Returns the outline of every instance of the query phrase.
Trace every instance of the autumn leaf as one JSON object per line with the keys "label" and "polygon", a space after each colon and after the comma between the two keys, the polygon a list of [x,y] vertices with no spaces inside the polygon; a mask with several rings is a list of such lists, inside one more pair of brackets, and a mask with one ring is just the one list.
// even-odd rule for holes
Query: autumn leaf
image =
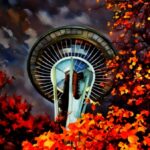
{"label": "autumn leaf", "polygon": [[129,19],[133,14],[133,12],[126,12],[124,16],[125,19]]}
{"label": "autumn leaf", "polygon": [[121,149],[122,150],[128,150],[128,145],[125,143],[121,142],[120,141],[118,145]]}
{"label": "autumn leaf", "polygon": [[144,145],[148,145],[150,148],[150,133],[148,137],[145,136],[144,138],[144,142],[143,140]]}
{"label": "autumn leaf", "polygon": [[140,139],[135,135],[132,135],[128,137],[128,139],[129,143],[134,144]]}
{"label": "autumn leaf", "polygon": [[111,144],[109,144],[107,148],[107,150],[116,150],[116,148]]}
{"label": "autumn leaf", "polygon": [[33,145],[29,142],[27,141],[23,141],[22,145],[23,149],[24,150],[34,150],[34,149]]}
{"label": "autumn leaf", "polygon": [[116,89],[113,89],[111,92],[111,93],[113,96],[116,95]]}
{"label": "autumn leaf", "polygon": [[54,142],[48,139],[48,141],[47,139],[44,143],[44,147],[46,147],[51,148],[54,144]]}
{"label": "autumn leaf", "polygon": [[117,80],[118,79],[123,79],[124,75],[124,73],[122,72],[118,73],[116,75]]}
{"label": "autumn leaf", "polygon": [[148,89],[146,90],[150,90],[150,84],[146,84],[145,87]]}
{"label": "autumn leaf", "polygon": [[12,97],[8,97],[8,102],[11,108],[14,108],[15,104],[15,99]]}
{"label": "autumn leaf", "polygon": [[145,88],[140,85],[139,85],[135,86],[135,88],[133,90],[133,94],[140,96],[138,95],[143,95],[145,91]]}
{"label": "autumn leaf", "polygon": [[144,101],[143,98],[139,98],[135,101],[136,105],[139,105]]}
{"label": "autumn leaf", "polygon": [[121,86],[120,85],[119,90],[121,95],[129,93],[129,91],[126,84],[125,84]]}

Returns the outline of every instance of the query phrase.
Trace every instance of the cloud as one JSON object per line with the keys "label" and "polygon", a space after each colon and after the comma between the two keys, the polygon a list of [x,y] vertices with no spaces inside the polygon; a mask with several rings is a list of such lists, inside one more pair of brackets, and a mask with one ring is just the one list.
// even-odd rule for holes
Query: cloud
{"label": "cloud", "polygon": [[13,37],[13,32],[9,29],[5,27],[2,27],[3,31],[7,33],[9,37]]}
{"label": "cloud", "polygon": [[27,43],[25,44],[29,44],[28,45],[30,49],[33,45],[33,44],[37,39],[37,33],[34,29],[30,28],[28,28],[25,32],[25,34],[29,36],[29,38],[23,42]]}
{"label": "cloud", "polygon": [[67,15],[65,14],[69,13],[69,8],[65,6],[64,7],[60,7],[59,10],[61,15]]}
{"label": "cloud", "polygon": [[59,9],[59,13],[55,15],[51,15],[46,11],[40,10],[37,14],[38,19],[40,20],[43,25],[47,25],[51,26],[56,27],[64,25],[75,24],[91,24],[90,18],[89,17],[86,13],[82,12],[81,14],[75,14],[74,17],[70,18],[65,17],[70,13],[71,13],[71,12],[68,7],[63,6],[65,7],[60,7]]}
{"label": "cloud", "polygon": [[90,20],[88,16],[84,13],[81,14],[83,15],[75,17],[75,20],[80,23],[86,24],[90,24]]}
{"label": "cloud", "polygon": [[10,42],[9,38],[5,37],[3,29],[0,29],[0,44],[3,45],[4,48],[9,48],[9,40]]}
{"label": "cloud", "polygon": [[45,25],[51,25],[52,23],[52,19],[51,19],[46,11],[39,11],[37,14],[38,17],[42,24],[43,23]]}

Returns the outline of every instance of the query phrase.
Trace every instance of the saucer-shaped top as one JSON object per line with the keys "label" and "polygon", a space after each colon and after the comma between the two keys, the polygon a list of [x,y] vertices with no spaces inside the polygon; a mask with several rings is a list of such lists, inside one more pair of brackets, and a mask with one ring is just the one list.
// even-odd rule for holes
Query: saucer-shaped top
{"label": "saucer-shaped top", "polygon": [[[113,73],[107,69],[106,62],[109,59],[113,58],[115,55],[115,50],[107,39],[102,35],[95,30],[87,27],[73,26],[65,26],[67,27],[57,28],[50,31],[36,42],[32,48],[28,60],[28,72],[31,80],[36,89],[46,98],[51,101],[53,101],[53,77],[52,71],[55,66],[56,72],[55,76],[56,80],[56,84],[58,92],[58,99],[62,95],[64,86],[65,76],[66,73],[69,72],[69,67],[72,60],[73,62],[73,70],[77,73],[89,74],[91,79],[88,85],[89,89],[92,86],[90,94],[90,99],[95,101],[103,98],[110,89],[112,85]],[[81,92],[82,86],[82,80],[79,88],[79,92]],[[84,83],[84,77],[83,80]]]}

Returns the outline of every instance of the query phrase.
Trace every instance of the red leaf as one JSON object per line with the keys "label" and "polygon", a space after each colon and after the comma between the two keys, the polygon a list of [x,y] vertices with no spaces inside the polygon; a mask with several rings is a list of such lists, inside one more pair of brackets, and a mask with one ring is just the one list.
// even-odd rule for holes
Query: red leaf
{"label": "red leaf", "polygon": [[91,108],[94,112],[96,109],[96,105],[92,104],[91,107]]}
{"label": "red leaf", "polygon": [[7,100],[8,98],[8,102],[11,108],[14,108],[15,104],[15,99],[12,97],[8,97]]}

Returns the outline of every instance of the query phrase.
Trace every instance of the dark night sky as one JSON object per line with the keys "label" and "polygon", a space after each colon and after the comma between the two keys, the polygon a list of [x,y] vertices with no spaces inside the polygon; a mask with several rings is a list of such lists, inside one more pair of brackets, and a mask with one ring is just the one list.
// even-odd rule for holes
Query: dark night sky
{"label": "dark night sky", "polygon": [[30,81],[28,77],[27,72],[26,65],[28,56],[30,52],[30,49],[36,40],[43,34],[52,28],[65,25],[88,25],[92,27],[96,28],[101,32],[107,36],[108,29],[107,28],[107,21],[111,20],[112,14],[105,9],[103,1],[96,3],[96,0],[0,0],[0,68],[6,71],[9,75],[13,75],[16,79],[13,85],[8,89],[10,93],[13,92],[23,96],[26,99],[33,105],[33,113],[41,113],[45,112],[53,115],[53,105],[45,99],[35,90]]}

